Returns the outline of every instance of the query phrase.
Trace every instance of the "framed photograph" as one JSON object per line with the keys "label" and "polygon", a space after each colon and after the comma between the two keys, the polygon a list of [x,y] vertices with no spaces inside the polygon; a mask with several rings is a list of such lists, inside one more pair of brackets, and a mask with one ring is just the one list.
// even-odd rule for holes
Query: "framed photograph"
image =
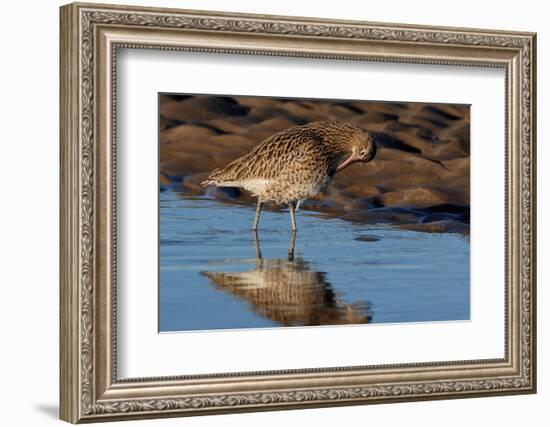
{"label": "framed photograph", "polygon": [[72,423],[221,413],[529,393],[536,391],[535,182],[535,34],[515,32],[88,4],[72,4],[61,7],[61,171],[60,396],[61,418]]}

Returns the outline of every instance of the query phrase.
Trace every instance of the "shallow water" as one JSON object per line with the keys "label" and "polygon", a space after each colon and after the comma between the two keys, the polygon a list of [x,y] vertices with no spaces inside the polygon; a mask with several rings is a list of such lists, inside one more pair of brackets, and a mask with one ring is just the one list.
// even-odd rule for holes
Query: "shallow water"
{"label": "shallow water", "polygon": [[186,198],[169,189],[160,194],[160,253],[159,330],[163,332],[174,331],[364,323],[411,322],[466,320],[470,318],[469,265],[469,239],[459,234],[418,232],[396,228],[358,224],[334,218],[324,218],[315,212],[298,210],[297,215],[298,232],[295,236],[293,256],[289,261],[289,248],[293,241],[288,212],[263,209],[257,236],[250,229],[255,213],[251,206],[222,204],[209,198]]}

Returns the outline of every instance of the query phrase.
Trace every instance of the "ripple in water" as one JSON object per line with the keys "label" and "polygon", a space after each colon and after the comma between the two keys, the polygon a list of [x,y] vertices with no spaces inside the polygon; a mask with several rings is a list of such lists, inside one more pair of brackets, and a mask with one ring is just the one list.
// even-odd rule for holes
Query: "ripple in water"
{"label": "ripple in water", "polygon": [[289,217],[286,211],[263,211],[261,227],[257,234],[249,230],[255,207],[224,205],[210,199],[185,198],[170,189],[161,193],[160,226],[160,332],[197,330],[380,323],[468,320],[470,315],[469,264],[469,240],[460,234],[418,232],[396,228],[359,224],[334,218],[324,219],[310,211],[297,211],[298,233],[294,236],[289,227]]}

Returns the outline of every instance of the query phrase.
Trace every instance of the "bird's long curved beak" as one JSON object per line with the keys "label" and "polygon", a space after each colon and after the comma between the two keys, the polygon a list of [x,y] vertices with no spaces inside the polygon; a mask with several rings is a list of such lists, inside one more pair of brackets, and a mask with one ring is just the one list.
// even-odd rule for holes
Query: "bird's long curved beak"
{"label": "bird's long curved beak", "polygon": [[355,154],[353,154],[343,162],[337,167],[336,172],[339,172],[343,170],[349,166],[357,161]]}

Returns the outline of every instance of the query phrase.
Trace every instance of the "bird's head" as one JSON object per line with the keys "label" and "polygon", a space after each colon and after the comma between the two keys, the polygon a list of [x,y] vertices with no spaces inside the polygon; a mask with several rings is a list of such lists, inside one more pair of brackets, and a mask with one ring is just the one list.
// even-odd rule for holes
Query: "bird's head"
{"label": "bird's head", "polygon": [[377,150],[374,138],[367,132],[361,128],[357,128],[351,134],[348,141],[346,153],[342,162],[338,166],[336,172],[338,172],[357,162],[369,162],[374,159]]}

